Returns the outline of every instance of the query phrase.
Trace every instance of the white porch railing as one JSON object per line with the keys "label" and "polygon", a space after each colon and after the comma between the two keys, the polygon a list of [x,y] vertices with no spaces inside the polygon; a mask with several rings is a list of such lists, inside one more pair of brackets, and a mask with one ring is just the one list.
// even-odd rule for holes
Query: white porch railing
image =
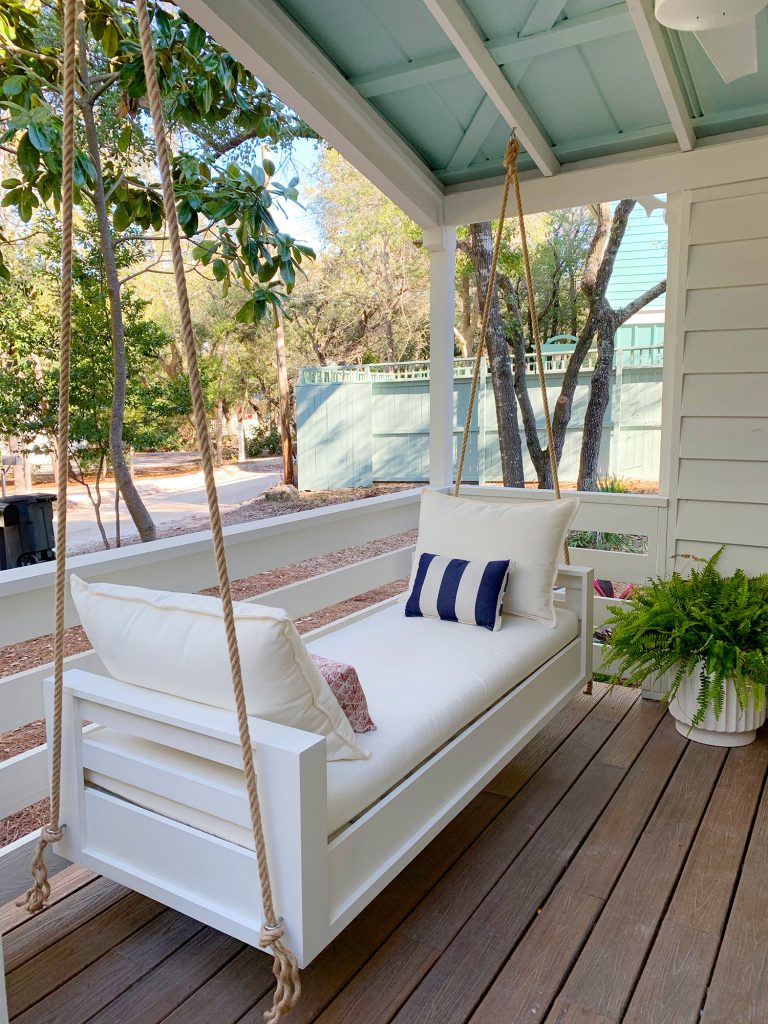
{"label": "white porch railing", "polygon": [[[299,384],[348,383],[407,380],[428,380],[430,376],[430,365],[428,361],[411,361],[360,365],[339,365],[300,368],[299,373]],[[620,348],[614,353],[614,366],[621,364],[624,370],[642,367],[659,367],[663,365],[663,344]],[[567,367],[571,356],[572,346],[562,346],[562,351],[558,348],[543,351],[545,372],[562,373]],[[454,363],[454,378],[472,377],[475,358],[455,358]],[[596,350],[590,350],[581,367],[585,370],[594,370],[597,356]],[[526,373],[537,373],[536,356],[529,353],[526,357]]]}
{"label": "white porch railing", "polygon": [[[226,528],[225,533],[231,575],[235,580],[404,532],[417,526],[420,490],[414,489],[387,496]],[[582,503],[573,528],[647,536],[647,551],[643,554],[580,549],[571,549],[573,564],[592,566],[599,577],[639,582],[664,570],[667,500],[657,496],[593,493],[581,495]],[[198,591],[215,585],[216,578],[209,533],[205,532],[71,559],[67,568],[86,579],[184,591]],[[413,548],[409,546],[352,564],[257,596],[254,600],[284,608],[296,619],[409,575]],[[50,633],[53,626],[53,563],[0,573],[0,647]],[[48,793],[47,747],[43,745],[0,763],[0,819],[39,801]],[[44,665],[0,679],[0,734],[43,717],[43,679],[51,675],[52,665]],[[15,896],[27,884],[28,862],[36,832],[0,851],[0,903]],[[464,487],[461,494],[490,501],[511,502],[552,500],[551,492],[490,487]],[[89,651],[67,659],[67,667],[99,672],[104,670],[95,654]],[[597,599],[594,623],[604,622],[609,602]],[[67,608],[67,625],[78,623],[71,603]]]}

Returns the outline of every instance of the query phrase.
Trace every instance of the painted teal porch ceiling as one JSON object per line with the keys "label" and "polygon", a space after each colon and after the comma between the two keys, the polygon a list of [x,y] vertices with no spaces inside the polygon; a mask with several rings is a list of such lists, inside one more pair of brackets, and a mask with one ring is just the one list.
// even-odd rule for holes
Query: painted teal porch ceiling
{"label": "painted teal porch ceiling", "polygon": [[[561,164],[675,142],[676,132],[627,4],[610,0],[469,0],[461,5],[506,80]],[[502,158],[509,131],[509,125],[422,0],[277,0],[282,8],[330,59],[353,86],[413,148],[444,185],[482,180],[503,173]],[[660,40],[686,119],[697,138],[768,124],[768,9],[758,16],[759,72],[725,85],[693,34],[661,31]],[[524,153],[521,168],[532,167],[533,161]]]}

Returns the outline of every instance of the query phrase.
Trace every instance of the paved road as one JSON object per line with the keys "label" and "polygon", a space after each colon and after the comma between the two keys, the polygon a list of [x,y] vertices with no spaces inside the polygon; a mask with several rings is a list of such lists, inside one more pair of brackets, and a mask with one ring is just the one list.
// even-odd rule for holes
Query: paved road
{"label": "paved road", "polygon": [[[202,472],[164,477],[155,477],[137,481],[137,487],[156,525],[181,524],[207,515],[207,505]],[[273,459],[253,461],[235,466],[226,466],[216,471],[217,489],[222,512],[230,511],[263,493],[280,480],[279,464]],[[93,508],[84,488],[70,483],[68,518],[68,551],[73,552],[99,545],[101,540],[96,523]],[[114,488],[111,484],[102,488],[102,516],[109,539],[113,541],[115,534],[114,501]],[[124,540],[138,535],[125,508],[121,503],[121,534]]]}

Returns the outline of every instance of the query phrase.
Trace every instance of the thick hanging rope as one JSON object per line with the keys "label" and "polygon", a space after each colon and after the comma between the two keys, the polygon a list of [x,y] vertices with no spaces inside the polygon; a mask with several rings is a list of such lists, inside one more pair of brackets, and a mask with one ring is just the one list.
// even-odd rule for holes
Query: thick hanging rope
{"label": "thick hanging rope", "polygon": [[482,358],[485,353],[487,342],[487,330],[491,307],[508,200],[512,181],[511,159],[513,138],[510,138],[504,157],[504,164],[507,169],[504,186],[500,212],[495,236],[488,282],[484,299],[481,320],[479,340],[477,346],[469,399],[462,440],[457,466],[456,479],[454,487],[454,497],[459,495],[469,437],[471,430],[471,421],[476,395]]}
{"label": "thick hanging rope", "polygon": [[[477,347],[471,387],[461,447],[458,461],[454,495],[459,494],[468,443],[481,363],[487,344],[487,330],[510,189],[514,185],[515,197],[529,304],[548,444],[548,452],[556,500],[561,497],[554,437],[549,406],[535,298],[517,168],[520,147],[514,134],[509,139],[504,158],[506,173],[499,218],[495,237],[488,282],[482,312],[480,331],[480,341]],[[570,564],[569,551],[566,543],[564,554],[566,564]]]}
{"label": "thick hanging rope", "polygon": [[[548,444],[548,452],[552,478],[556,499],[561,497],[554,437],[549,406],[542,352],[540,332],[527,240],[517,167],[517,159],[519,155],[519,144],[514,137],[510,140],[514,150],[511,165],[511,173],[513,181],[524,266],[530,315],[534,339],[537,365]],[[568,563],[568,552],[566,547],[566,563]]]}
{"label": "thick hanging rope", "polygon": [[277,1022],[295,1005],[300,993],[300,981],[297,961],[288,946],[283,942],[284,927],[275,914],[257,786],[257,780],[248,722],[230,584],[227,567],[222,525],[216,490],[211,444],[198,364],[172,178],[171,162],[157,77],[150,22],[146,0],[135,0],[146,79],[147,91],[155,138],[168,234],[176,283],[195,424],[200,449],[211,522],[211,528],[222,604],[246,783],[262,894],[263,920],[259,941],[262,947],[270,948],[273,954],[276,985],[272,1008],[264,1016],[268,1022]]}
{"label": "thick hanging rope", "polygon": [[69,421],[69,394],[70,382],[73,230],[73,194],[76,38],[77,0],[62,0],[63,52],[64,59],[63,76],[62,175],[61,189],[62,211],[60,366],[58,398],[57,449],[57,519],[55,589],[54,670],[54,713],[51,741],[52,768],[49,823],[43,827],[31,865],[33,884],[20,901],[32,913],[44,909],[51,892],[45,857],[46,848],[62,839],[62,826],[60,822],[60,795],[65,602],[66,588],[66,558]]}
{"label": "thick hanging rope", "polygon": [[[548,453],[556,501],[561,498],[557,459],[547,391],[534,289],[527,240],[517,167],[520,147],[513,132],[508,142],[504,157],[506,172],[499,218],[495,237],[488,282],[482,312],[479,341],[477,348],[468,405],[457,468],[454,495],[459,495],[468,443],[481,363],[487,344],[487,330],[510,189],[514,185],[515,198],[531,320],[547,438]],[[567,540],[564,545],[564,559],[566,564],[571,565]],[[591,678],[587,683],[584,692],[591,695],[593,686]]]}

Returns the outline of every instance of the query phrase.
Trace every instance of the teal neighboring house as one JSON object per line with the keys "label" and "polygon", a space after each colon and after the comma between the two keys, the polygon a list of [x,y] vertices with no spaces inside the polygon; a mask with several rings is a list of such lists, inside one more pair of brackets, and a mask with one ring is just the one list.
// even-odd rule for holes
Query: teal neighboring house
{"label": "teal neighboring house", "polygon": [[[378,481],[424,481],[428,480],[429,363],[410,363],[373,366],[306,367],[300,371],[296,389],[296,412],[299,482],[301,489],[315,490],[367,486]],[[601,447],[601,474],[653,481],[658,479],[661,430],[661,399],[665,303],[663,294],[620,328]],[[664,200],[647,197],[633,209],[608,290],[608,299],[615,309],[623,306],[667,275],[667,231]],[[466,480],[493,481],[501,478],[495,411],[491,383],[484,366],[474,414],[464,476]],[[584,415],[588,401],[593,360],[588,357],[580,374],[560,468],[563,481],[576,480]],[[545,360],[550,406],[556,400],[572,345],[565,339],[545,343]],[[472,360],[456,359],[454,379],[454,441],[458,450],[468,401]],[[541,401],[533,358],[527,367],[533,409],[540,410]],[[533,466],[526,465],[526,479],[535,480]],[[546,443],[542,418],[539,423],[542,444]]]}

